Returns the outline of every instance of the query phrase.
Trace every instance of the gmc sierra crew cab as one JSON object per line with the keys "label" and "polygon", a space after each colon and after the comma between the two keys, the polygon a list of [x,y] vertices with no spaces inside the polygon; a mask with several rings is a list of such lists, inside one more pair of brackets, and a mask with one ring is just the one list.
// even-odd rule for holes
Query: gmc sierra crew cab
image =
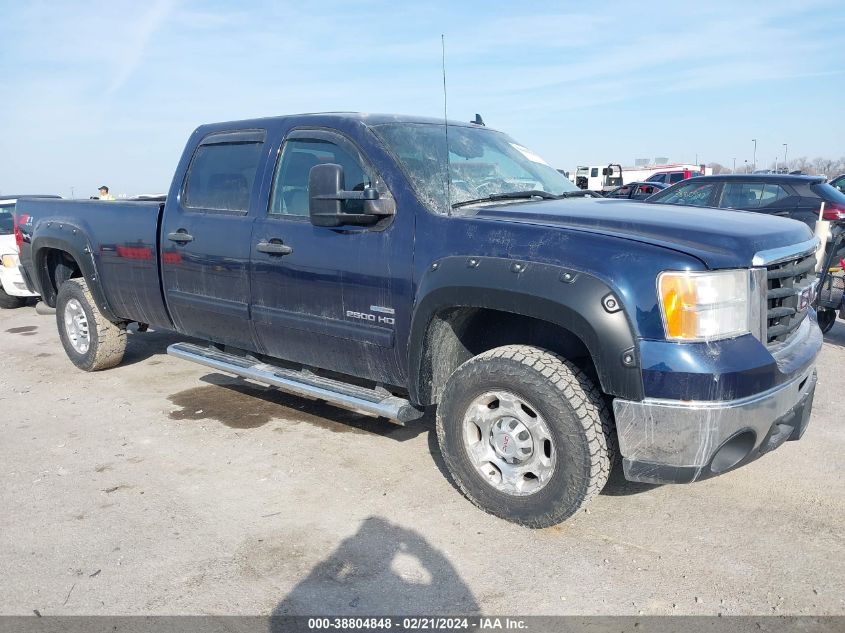
{"label": "gmc sierra crew cab", "polygon": [[55,309],[61,341],[72,363],[86,371],[117,366],[125,352],[127,324],[135,322],[205,340],[208,346],[180,342],[167,348],[172,355],[298,394],[409,424],[434,407],[440,449],[454,482],[472,502],[490,513],[527,526],[547,526],[568,518],[601,490],[618,455],[629,481],[687,483],[734,469],[804,434],[810,417],[821,337],[812,307],[816,241],[806,224],[763,215],[589,198],[534,153],[506,135],[480,125],[397,116],[340,113],[287,116],[200,126],[189,139],[164,203],[22,199],[17,203],[16,233],[26,280]]}

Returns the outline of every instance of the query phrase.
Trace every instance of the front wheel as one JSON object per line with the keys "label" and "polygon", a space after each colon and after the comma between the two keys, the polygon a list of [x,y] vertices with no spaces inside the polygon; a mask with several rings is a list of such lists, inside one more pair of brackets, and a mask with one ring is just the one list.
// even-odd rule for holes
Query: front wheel
{"label": "front wheel", "polygon": [[97,308],[86,281],[80,278],[75,278],[64,282],[59,289],[56,305],[56,320],[61,341],[69,358],[77,367],[86,371],[94,371],[111,368],[120,363],[123,357],[126,345],[126,331],[124,323],[113,323],[104,317]]}
{"label": "front wheel", "polygon": [[589,378],[569,361],[543,349],[522,345],[510,345],[491,350],[471,359],[459,367],[450,377],[438,406],[437,429],[440,446],[448,470],[465,496],[482,509],[501,518],[531,527],[548,527],[569,518],[605,486],[616,452],[616,443],[611,418],[601,394]]}

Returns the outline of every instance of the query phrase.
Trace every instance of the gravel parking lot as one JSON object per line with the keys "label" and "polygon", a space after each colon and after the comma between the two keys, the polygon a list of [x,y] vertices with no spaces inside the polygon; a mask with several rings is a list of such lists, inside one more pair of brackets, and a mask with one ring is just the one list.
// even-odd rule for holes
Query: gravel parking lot
{"label": "gravel parking lot", "polygon": [[254,385],[166,356],[166,345],[182,339],[166,332],[132,333],[123,365],[95,375],[77,371],[64,356],[52,316],[39,316],[30,308],[0,312],[0,406],[2,421],[0,508],[0,612],[7,614],[73,614],[292,613],[747,614],[845,614],[845,457],[843,394],[845,386],[845,323],[839,321],[825,340],[812,422],[804,438],[738,471],[690,486],[652,486],[625,482],[618,471],[603,494],[574,519],[554,528],[531,531],[488,516],[460,496],[444,476],[431,419],[405,428]]}

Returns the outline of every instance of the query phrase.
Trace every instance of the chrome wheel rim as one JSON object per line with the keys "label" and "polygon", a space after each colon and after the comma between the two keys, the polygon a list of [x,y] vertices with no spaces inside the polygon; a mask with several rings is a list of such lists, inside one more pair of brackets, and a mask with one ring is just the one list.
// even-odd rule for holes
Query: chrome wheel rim
{"label": "chrome wheel rim", "polygon": [[70,342],[75,351],[80,354],[86,354],[90,346],[90,337],[89,326],[86,314],[79,301],[75,299],[70,299],[65,306],[64,315],[65,331]]}
{"label": "chrome wheel rim", "polygon": [[467,410],[462,423],[462,435],[466,452],[475,469],[489,485],[506,494],[516,496],[524,496],[536,493],[547,485],[554,473],[556,462],[556,451],[549,427],[538,411],[525,400],[512,393],[498,390],[486,392],[474,399]]}

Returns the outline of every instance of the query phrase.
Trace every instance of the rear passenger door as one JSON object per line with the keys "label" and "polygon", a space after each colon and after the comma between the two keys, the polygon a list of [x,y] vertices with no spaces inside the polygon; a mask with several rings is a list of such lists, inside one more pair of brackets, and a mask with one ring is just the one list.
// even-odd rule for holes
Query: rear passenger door
{"label": "rear passenger door", "polygon": [[250,206],[255,200],[260,178],[255,178],[263,163],[265,130],[239,130],[211,133],[202,139],[194,152],[178,195],[168,197],[161,232],[161,262],[164,291],[169,311],[178,331],[219,343],[254,350],[258,348],[249,319],[250,282],[249,267],[253,217],[249,214]]}

